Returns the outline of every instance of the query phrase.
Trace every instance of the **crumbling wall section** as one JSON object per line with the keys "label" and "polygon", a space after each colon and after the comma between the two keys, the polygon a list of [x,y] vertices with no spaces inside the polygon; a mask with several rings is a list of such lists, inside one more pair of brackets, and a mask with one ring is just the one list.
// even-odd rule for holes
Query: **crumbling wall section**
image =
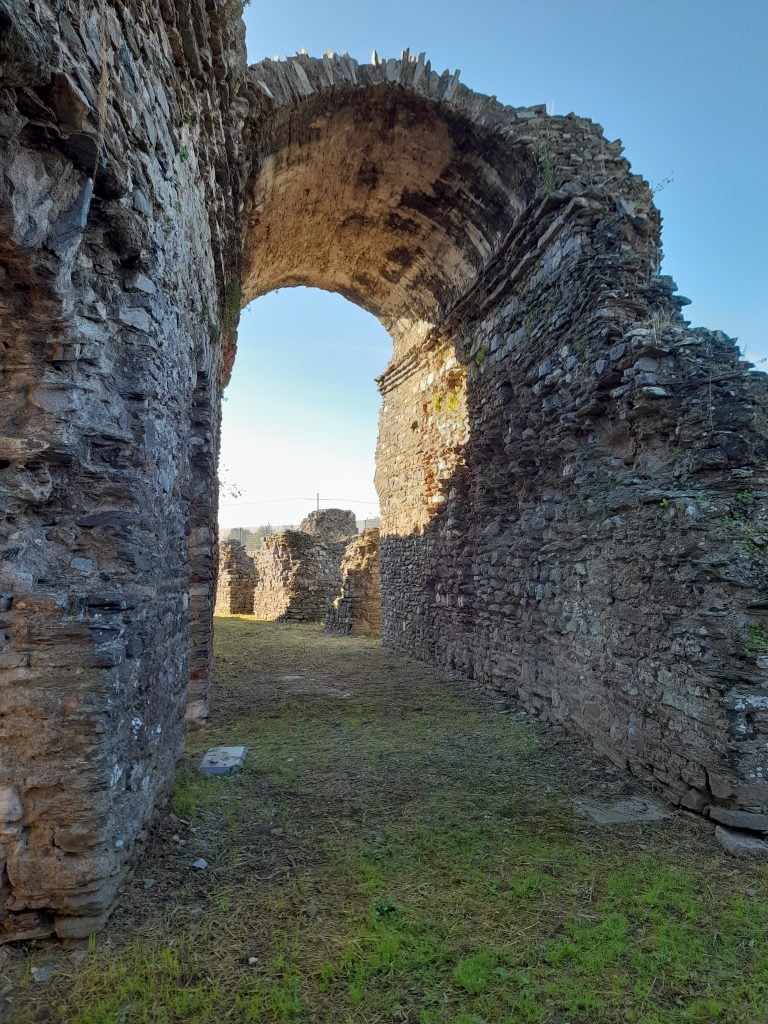
{"label": "crumbling wall section", "polygon": [[334,543],[346,541],[357,534],[357,526],[355,514],[350,510],[330,508],[317,510],[308,514],[298,526],[298,530],[316,537],[325,543]]}
{"label": "crumbling wall section", "polygon": [[344,544],[326,545],[316,537],[300,531],[286,531],[268,536],[254,559],[255,569],[255,584],[253,613],[257,618],[273,621],[319,621],[324,619],[326,608],[340,584],[340,564]]}
{"label": "crumbling wall section", "polygon": [[215,610],[217,615],[252,614],[254,605],[255,573],[254,560],[247,553],[241,542],[234,540],[229,540],[219,544],[219,556]]}
{"label": "crumbling wall section", "polygon": [[378,529],[367,529],[348,544],[341,562],[341,588],[328,607],[326,614],[326,631],[337,635],[378,637],[381,631],[380,538]]}

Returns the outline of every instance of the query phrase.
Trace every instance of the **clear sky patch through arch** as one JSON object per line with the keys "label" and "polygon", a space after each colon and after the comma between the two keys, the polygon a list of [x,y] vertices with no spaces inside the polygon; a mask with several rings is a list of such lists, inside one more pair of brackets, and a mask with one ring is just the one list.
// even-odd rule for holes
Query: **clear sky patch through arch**
{"label": "clear sky patch through arch", "polygon": [[373,316],[337,295],[315,289],[293,288],[275,291],[251,303],[242,314],[237,357],[223,407],[220,470],[223,479],[219,519],[222,527],[296,524],[315,507],[315,495],[320,491],[322,507],[337,506],[353,509],[360,520],[379,514],[373,479],[379,398],[374,378],[384,370],[391,355],[391,339]]}
{"label": "clear sky patch through arch", "polygon": [[[633,168],[658,189],[656,199],[663,216],[664,270],[694,302],[684,311],[690,321],[735,335],[750,361],[768,360],[765,307],[768,290],[768,206],[764,196],[768,148],[768,2],[764,0],[645,0],[639,4],[621,0],[540,0],[536,4],[478,0],[392,0],[383,6],[363,0],[291,0],[278,6],[254,0],[245,10],[249,62],[306,49],[315,56],[331,48],[367,61],[374,47],[384,58],[424,50],[438,70],[461,68],[464,84],[513,105],[551,103],[556,113],[573,111],[601,123],[609,139],[620,137]],[[389,342],[378,321],[339,298],[297,288],[263,298],[242,316],[239,351],[224,410],[222,461],[227,477],[245,492],[238,502],[223,493],[220,520],[224,526],[297,521],[301,504],[256,505],[255,500],[302,497],[324,489],[322,481],[358,481],[350,498],[375,498],[372,482],[378,398],[373,380],[389,358]],[[343,339],[360,347],[345,359],[335,347]],[[311,437],[307,432],[309,410],[313,410]],[[295,508],[290,515],[272,509]]]}

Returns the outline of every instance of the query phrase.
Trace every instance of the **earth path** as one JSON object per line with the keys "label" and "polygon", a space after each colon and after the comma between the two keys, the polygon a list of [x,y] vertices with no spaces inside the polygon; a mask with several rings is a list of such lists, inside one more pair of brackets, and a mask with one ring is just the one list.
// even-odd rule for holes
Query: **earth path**
{"label": "earth path", "polygon": [[[217,619],[217,677],[211,723],[190,733],[173,797],[173,813],[159,822],[106,933],[89,947],[48,945],[0,951],[0,1017],[14,1024],[61,1021],[70,1024],[437,1024],[650,1024],[716,1021],[745,1024],[768,1019],[768,876],[764,867],[725,859],[706,825],[677,814],[658,821],[597,828],[573,815],[573,798],[607,802],[641,793],[630,778],[559,731],[532,723],[503,702],[441,679],[428,669],[367,640],[327,638],[318,625],[279,625],[235,617]],[[247,744],[246,767],[233,777],[205,778],[196,771],[203,750],[218,744]]]}

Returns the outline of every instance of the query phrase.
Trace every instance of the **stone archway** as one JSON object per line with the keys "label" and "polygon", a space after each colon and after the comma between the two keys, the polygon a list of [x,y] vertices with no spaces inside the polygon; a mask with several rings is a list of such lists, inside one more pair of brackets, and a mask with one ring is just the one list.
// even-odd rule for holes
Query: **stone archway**
{"label": "stone archway", "polygon": [[241,26],[225,6],[207,13],[187,5],[105,5],[67,18],[11,6],[0,50],[7,69],[0,179],[1,251],[14,253],[1,287],[4,308],[27,282],[29,302],[1,327],[4,385],[20,398],[3,413],[1,481],[8,498],[0,590],[0,745],[0,935],[85,935],[102,924],[154,810],[170,786],[187,692],[192,718],[205,713],[215,561],[215,473],[221,389],[231,369],[239,307],[275,287],[310,284],[338,291],[377,315],[393,337],[393,360],[384,374],[377,477],[382,503],[384,641],[449,670],[518,696],[527,706],[579,730],[674,801],[731,824],[759,828],[765,823],[766,595],[763,550],[767,391],[723,333],[687,328],[671,280],[659,276],[659,220],[647,187],[592,121],[503,106],[408,56],[364,66],[338,54],[244,67]]}

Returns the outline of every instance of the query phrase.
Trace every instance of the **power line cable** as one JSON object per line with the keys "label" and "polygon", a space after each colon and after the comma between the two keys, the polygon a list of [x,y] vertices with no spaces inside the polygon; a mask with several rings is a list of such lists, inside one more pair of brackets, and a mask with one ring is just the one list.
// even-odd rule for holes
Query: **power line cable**
{"label": "power line cable", "polygon": [[[314,503],[316,498],[297,497],[299,498],[268,499],[253,501],[238,501],[220,505],[219,508],[227,508],[276,503],[302,502],[306,501]],[[338,497],[327,497],[320,499],[325,502],[332,501],[342,501],[352,503],[372,505],[378,507],[380,502],[363,499],[353,499]]]}

